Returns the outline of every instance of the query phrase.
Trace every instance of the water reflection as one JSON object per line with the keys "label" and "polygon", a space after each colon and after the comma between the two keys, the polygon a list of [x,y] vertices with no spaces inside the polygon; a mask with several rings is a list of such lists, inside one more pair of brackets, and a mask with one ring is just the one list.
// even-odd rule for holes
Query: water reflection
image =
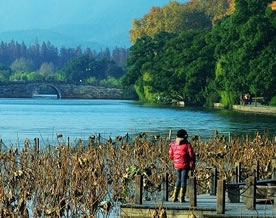
{"label": "water reflection", "polygon": [[36,98],[41,99],[58,99],[58,95],[56,94],[33,94],[32,98],[38,99]]}

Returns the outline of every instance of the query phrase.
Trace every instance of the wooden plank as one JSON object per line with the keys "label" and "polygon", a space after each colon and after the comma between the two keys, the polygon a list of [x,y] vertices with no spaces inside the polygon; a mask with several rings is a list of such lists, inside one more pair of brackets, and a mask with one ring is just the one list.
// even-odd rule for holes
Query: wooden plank
{"label": "wooden plank", "polygon": [[258,185],[263,185],[272,184],[276,184],[276,179],[267,179],[263,180],[260,180],[255,183]]}
{"label": "wooden plank", "polygon": [[[149,211],[161,208],[166,208],[167,216],[169,218],[178,218],[189,217],[188,215],[194,214],[197,217],[221,217],[219,218],[228,217],[226,218],[233,217],[267,217],[271,218],[275,217],[275,209],[272,204],[256,204],[256,210],[248,210],[244,203],[226,203],[225,208],[225,214],[217,214],[216,209],[216,196],[211,196],[208,194],[197,195],[197,208],[190,208],[189,203],[173,202],[168,202],[156,201],[143,201],[143,205],[137,204],[121,204],[122,211],[121,212],[121,216],[123,215],[126,217],[135,217],[134,214],[140,215],[140,217],[144,217],[153,218],[152,213],[149,213]],[[179,214],[179,216],[175,215]]]}
{"label": "wooden plank", "polygon": [[[259,185],[275,184],[276,184],[276,179],[266,179],[262,180],[256,181],[256,184]],[[246,182],[240,182],[236,183],[228,183],[227,182],[226,187],[237,186],[242,186],[246,185]]]}
{"label": "wooden plank", "polygon": [[252,100],[264,100],[264,97],[252,97]]}

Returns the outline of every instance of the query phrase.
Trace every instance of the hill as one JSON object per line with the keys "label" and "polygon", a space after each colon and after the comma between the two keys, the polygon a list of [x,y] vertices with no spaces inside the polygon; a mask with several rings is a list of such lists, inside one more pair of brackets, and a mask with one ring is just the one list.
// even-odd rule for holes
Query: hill
{"label": "hill", "polygon": [[[59,0],[58,3],[54,0],[50,0],[38,3],[36,0],[30,0],[27,2],[19,2],[15,0],[10,1],[0,2],[0,14],[1,18],[0,23],[0,40],[8,41],[12,40],[23,41],[27,44],[35,42],[49,41],[58,46],[73,47],[80,45],[83,47],[90,47],[94,49],[98,49],[108,47],[129,47],[130,45],[128,30],[130,30],[132,19],[141,17],[146,13],[154,6],[163,6],[171,0],[132,0],[130,4],[128,0],[94,0],[93,2],[89,0]],[[10,11],[13,13],[6,13]]]}

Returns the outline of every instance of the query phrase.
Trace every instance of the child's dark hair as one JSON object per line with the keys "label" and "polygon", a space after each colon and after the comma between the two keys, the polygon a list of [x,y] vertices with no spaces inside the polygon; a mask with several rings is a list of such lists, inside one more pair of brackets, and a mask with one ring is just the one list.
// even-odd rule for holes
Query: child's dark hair
{"label": "child's dark hair", "polygon": [[178,130],[177,135],[177,137],[187,139],[188,137],[187,131],[183,129],[179,129],[181,130]]}

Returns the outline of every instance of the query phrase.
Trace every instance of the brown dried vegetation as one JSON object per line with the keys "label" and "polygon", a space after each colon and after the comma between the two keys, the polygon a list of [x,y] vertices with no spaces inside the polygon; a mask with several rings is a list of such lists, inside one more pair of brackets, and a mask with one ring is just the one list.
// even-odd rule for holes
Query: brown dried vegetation
{"label": "brown dried vegetation", "polygon": [[[75,217],[94,217],[103,210],[106,217],[117,202],[132,202],[134,198],[134,188],[133,183],[135,175],[144,175],[144,188],[147,199],[156,200],[160,195],[161,183],[164,173],[169,173],[170,187],[174,186],[175,177],[172,163],[168,156],[168,152],[170,140],[159,137],[148,137],[144,134],[137,136],[131,143],[124,137],[115,137],[114,142],[110,139],[103,143],[98,143],[95,137],[90,137],[88,146],[84,146],[82,142],[77,145],[71,146],[61,143],[53,147],[48,147],[39,151],[31,146],[29,140],[25,141],[24,148],[19,151],[11,147],[8,151],[0,150],[0,217],[16,216],[25,217],[62,217],[66,216]],[[236,139],[226,142],[224,137],[215,137],[207,141],[202,141],[197,138],[191,141],[197,156],[195,175],[197,179],[200,193],[209,191],[210,167],[218,167],[219,177],[230,181],[235,162],[242,162],[244,179],[253,172],[252,166],[255,161],[259,161],[261,170],[260,175],[262,179],[271,177],[270,166],[271,160],[275,158],[276,150],[275,142],[268,137],[257,134],[252,140],[248,137],[244,140]]]}

